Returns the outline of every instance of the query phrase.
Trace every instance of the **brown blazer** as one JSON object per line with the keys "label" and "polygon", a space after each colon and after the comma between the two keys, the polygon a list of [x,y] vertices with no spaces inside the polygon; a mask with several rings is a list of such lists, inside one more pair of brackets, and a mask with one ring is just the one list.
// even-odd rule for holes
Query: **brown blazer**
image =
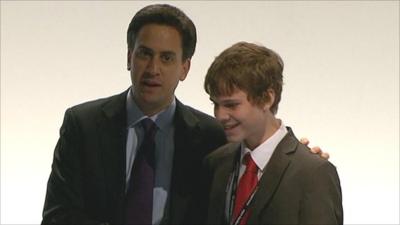
{"label": "brown blazer", "polygon": [[[335,167],[328,161],[321,158],[317,155],[310,153],[306,146],[302,145],[296,138],[290,129],[288,133],[278,145],[265,169],[260,181],[259,189],[249,207],[251,214],[247,224],[343,224],[342,196],[339,178]],[[208,216],[207,220],[208,224],[227,224],[227,220],[225,214],[225,204],[227,196],[227,186],[231,175],[234,169],[236,155],[240,153],[240,145],[237,143],[231,143],[221,147],[206,158],[205,163],[210,175],[209,180],[211,186],[209,202]]]}
{"label": "brown blazer", "polygon": [[[63,124],[60,130],[60,137],[54,152],[54,156],[51,173],[48,182],[42,224],[123,224],[122,206],[124,201],[126,149],[126,100],[127,90],[121,94],[72,107],[66,111]],[[206,195],[204,185],[200,179],[202,161],[207,154],[218,147],[226,143],[225,135],[221,127],[212,117],[187,106],[178,101],[174,118],[175,133],[174,140],[174,153],[170,192],[162,224],[200,224],[206,211],[202,204]]]}

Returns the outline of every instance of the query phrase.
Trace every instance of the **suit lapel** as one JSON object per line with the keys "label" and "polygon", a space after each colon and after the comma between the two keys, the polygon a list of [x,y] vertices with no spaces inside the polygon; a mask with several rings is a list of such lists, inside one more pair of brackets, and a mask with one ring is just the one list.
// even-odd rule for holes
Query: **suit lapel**
{"label": "suit lapel", "polygon": [[289,129],[289,132],[282,140],[278,145],[273,154],[265,169],[262,177],[261,177],[259,189],[254,198],[254,203],[249,207],[252,212],[248,222],[250,224],[255,224],[259,223],[257,217],[261,212],[269,203],[275,191],[278,187],[285,173],[286,169],[290,164],[291,161],[287,154],[294,152],[297,145],[297,141],[293,137]]}
{"label": "suit lapel", "polygon": [[[124,93],[110,98],[110,100],[103,105],[103,115],[99,118],[97,131],[99,134],[100,147],[102,151],[102,160],[101,165],[103,165],[104,172],[107,191],[107,195],[111,196],[111,202],[117,202],[120,204],[115,206],[115,208],[120,208],[123,201],[125,189],[125,157],[126,159],[125,151],[127,130],[126,127],[126,100],[127,90]],[[121,218],[120,214],[117,218]]]}
{"label": "suit lapel", "polygon": [[229,187],[235,164],[237,154],[240,154],[240,144],[236,143],[232,143],[234,144],[227,145],[225,150],[221,151],[224,155],[218,159],[218,165],[211,165],[217,168],[214,172],[214,176],[211,190],[214,190],[211,194],[211,201],[209,205],[213,205],[213,210],[209,212],[209,217],[213,221],[207,221],[211,224],[219,224],[226,221],[225,212],[227,206],[226,203],[227,196],[230,192]]}
{"label": "suit lapel", "polygon": [[198,133],[198,119],[189,111],[186,108],[182,103],[177,100],[176,110],[174,118],[174,150],[173,165],[171,179],[170,196],[162,223],[165,224],[180,224],[186,214],[184,210],[188,209],[188,204],[192,196],[190,192],[192,190],[187,186],[190,186],[190,180],[193,179],[193,171],[189,171],[188,168],[191,168],[192,163],[196,163],[196,155],[192,148],[200,145],[201,138],[200,140]]}

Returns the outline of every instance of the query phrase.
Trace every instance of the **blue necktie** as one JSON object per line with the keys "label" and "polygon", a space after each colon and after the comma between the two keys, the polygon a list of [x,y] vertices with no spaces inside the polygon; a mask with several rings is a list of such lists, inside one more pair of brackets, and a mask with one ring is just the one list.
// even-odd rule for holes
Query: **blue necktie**
{"label": "blue necktie", "polygon": [[132,169],[129,185],[126,198],[126,224],[142,224],[140,225],[152,224],[153,197],[155,162],[155,141],[154,139],[157,128],[154,122],[151,119],[147,118],[140,121],[144,129],[145,133],[143,141],[137,152]]}

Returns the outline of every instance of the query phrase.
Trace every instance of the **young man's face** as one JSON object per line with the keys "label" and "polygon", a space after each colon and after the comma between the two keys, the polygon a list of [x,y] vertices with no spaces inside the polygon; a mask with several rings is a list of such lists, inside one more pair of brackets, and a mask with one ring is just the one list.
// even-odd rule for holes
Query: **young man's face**
{"label": "young man's face", "polygon": [[236,88],[232,95],[226,96],[210,97],[214,104],[214,114],[216,118],[223,126],[226,135],[229,142],[239,142],[244,141],[247,146],[251,149],[253,149],[263,142],[267,127],[268,122],[269,108],[266,111],[262,106],[256,105],[250,102],[247,97],[247,93]]}
{"label": "young man's face", "polygon": [[174,28],[170,26],[154,24],[149,24],[142,27],[138,33],[133,50],[128,50],[128,66],[131,72],[131,78],[134,90],[134,99],[143,112],[147,115],[152,115],[159,112],[168,106],[172,101],[174,97],[174,92],[179,82],[185,79],[190,67],[190,59],[182,61],[182,46],[180,33]]}

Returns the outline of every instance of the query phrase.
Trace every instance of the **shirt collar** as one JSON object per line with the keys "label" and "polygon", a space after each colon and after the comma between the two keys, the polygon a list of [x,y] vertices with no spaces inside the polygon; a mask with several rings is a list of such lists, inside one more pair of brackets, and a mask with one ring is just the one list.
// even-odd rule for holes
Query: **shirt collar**
{"label": "shirt collar", "polygon": [[252,158],[258,167],[262,170],[264,170],[264,169],[271,157],[275,149],[279,143],[284,137],[288,132],[286,127],[283,123],[281,120],[281,124],[280,126],[274,134],[257,147],[252,151],[246,147],[244,143],[242,141],[241,146],[241,160],[242,160],[245,154],[249,152],[250,152]]}
{"label": "shirt collar", "polygon": [[128,93],[126,99],[127,121],[127,127],[129,128],[133,127],[138,123],[145,118],[149,118],[153,120],[161,131],[165,131],[168,127],[172,126],[173,119],[175,112],[176,106],[176,102],[175,97],[169,106],[165,109],[158,113],[150,117],[146,116],[140,109],[137,105],[133,98],[133,90],[131,87]]}

